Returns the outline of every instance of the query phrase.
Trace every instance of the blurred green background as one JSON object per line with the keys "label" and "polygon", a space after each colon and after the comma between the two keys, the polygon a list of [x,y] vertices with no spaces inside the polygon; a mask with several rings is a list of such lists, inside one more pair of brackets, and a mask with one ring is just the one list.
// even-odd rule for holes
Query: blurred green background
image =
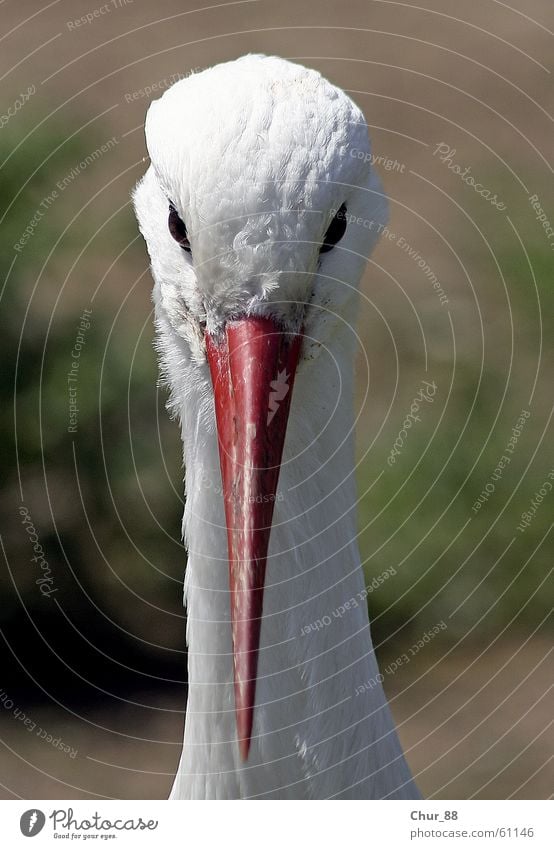
{"label": "blurred green background", "polygon": [[[528,200],[536,192],[554,219],[548,150],[547,2],[526,3],[526,16],[500,8],[448,3],[426,12],[409,3],[242,3],[214,8],[166,0],[154,8],[138,0],[77,28],[68,25],[93,9],[81,0],[48,8],[24,1],[4,7],[3,98],[7,110],[31,84],[37,91],[0,129],[2,329],[0,382],[3,660],[0,686],[3,792],[6,798],[164,797],[179,756],[187,686],[182,585],[186,555],[180,540],[183,471],[178,427],[167,417],[165,392],[158,388],[147,255],[132,214],[130,191],[147,166],[141,128],[148,102],[165,89],[168,78],[252,51],[276,53],[311,64],[351,93],[367,116],[375,152],[399,163],[395,170],[377,166],[391,200],[390,230],[416,250],[439,280],[448,300],[441,303],[422,267],[392,239],[381,241],[364,277],[360,327],[358,454],[360,541],[368,583],[392,567],[397,572],[368,595],[374,640],[382,664],[391,668],[408,646],[420,646],[410,662],[385,675],[385,685],[411,765],[424,794],[447,798],[545,798],[552,792],[551,683],[547,667],[552,637],[552,493],[536,498],[552,470],[552,248]],[[508,209],[499,211],[459,179],[433,152],[440,141],[456,149],[454,159],[500,197]],[[438,387],[391,467],[386,461],[423,379]],[[68,377],[83,310],[91,310],[78,365],[76,432],[69,432]],[[27,509],[53,576],[49,598],[35,584],[40,572],[19,509]],[[473,505],[492,478],[523,409],[530,414],[488,501],[475,513]],[[24,726],[25,717],[76,752],[71,756]],[[14,248],[38,209],[45,211],[21,251]],[[537,506],[527,527],[517,528],[534,499]]]}

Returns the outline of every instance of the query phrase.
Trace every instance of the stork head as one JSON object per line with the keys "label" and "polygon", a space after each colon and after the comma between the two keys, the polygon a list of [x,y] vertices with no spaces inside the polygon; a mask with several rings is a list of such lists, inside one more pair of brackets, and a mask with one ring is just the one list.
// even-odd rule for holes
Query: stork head
{"label": "stork head", "polygon": [[[377,177],[372,173],[367,124],[353,100],[314,71],[275,57],[250,55],[180,80],[149,106],[146,122],[146,136],[151,165],[135,192],[136,213],[149,250],[155,282],[156,321],[163,338],[162,351],[177,345],[182,362],[209,373],[215,410],[227,529],[238,741],[243,759],[247,757],[252,727],[265,569],[275,496],[295,374],[299,360],[316,369],[317,358],[305,356],[312,345],[327,341],[353,301],[365,261],[386,218],[386,206]],[[173,366],[173,393],[180,393]]]}

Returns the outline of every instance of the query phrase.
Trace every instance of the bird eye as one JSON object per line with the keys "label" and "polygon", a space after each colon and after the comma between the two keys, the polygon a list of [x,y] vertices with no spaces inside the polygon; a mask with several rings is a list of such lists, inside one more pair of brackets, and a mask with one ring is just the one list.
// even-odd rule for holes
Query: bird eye
{"label": "bird eye", "polygon": [[324,238],[323,243],[320,249],[320,253],[324,253],[329,251],[340,241],[344,234],[347,226],[346,209],[346,205],[342,204],[340,208],[335,215],[329,226]]}
{"label": "bird eye", "polygon": [[173,204],[170,201],[169,205],[168,226],[170,234],[185,251],[191,253],[191,248],[187,233],[186,225],[182,220],[179,215]]}

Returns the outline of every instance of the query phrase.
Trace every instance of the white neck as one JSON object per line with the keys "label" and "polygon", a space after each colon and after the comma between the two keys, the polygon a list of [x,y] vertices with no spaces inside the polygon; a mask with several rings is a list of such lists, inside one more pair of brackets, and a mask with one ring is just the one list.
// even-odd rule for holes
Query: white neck
{"label": "white neck", "polygon": [[[253,734],[248,762],[241,763],[236,745],[226,536],[218,454],[207,368],[200,382],[198,364],[193,366],[197,388],[184,400],[181,411],[186,471],[186,503],[184,530],[189,552],[184,595],[188,609],[189,689],[183,752],[171,798],[411,798],[419,796],[405,762],[381,685],[370,636],[364,580],[357,544],[352,413],[352,352],[336,343],[334,366],[330,358],[315,364],[306,359],[300,363],[296,379],[275,508],[267,567]],[[174,380],[185,386],[193,374],[185,375],[182,371]]]}

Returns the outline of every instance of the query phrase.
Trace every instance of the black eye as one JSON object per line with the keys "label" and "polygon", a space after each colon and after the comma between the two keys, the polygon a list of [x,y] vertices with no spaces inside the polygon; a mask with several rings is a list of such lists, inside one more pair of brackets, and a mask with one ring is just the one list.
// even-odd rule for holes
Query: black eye
{"label": "black eye", "polygon": [[187,234],[187,230],[185,224],[180,217],[171,201],[169,204],[168,227],[171,235],[184,250],[190,253],[191,249],[190,243]]}
{"label": "black eye", "polygon": [[342,204],[340,208],[335,215],[329,226],[324,238],[323,243],[320,249],[320,253],[324,253],[329,251],[340,241],[344,234],[347,226],[346,209],[346,205]]}

